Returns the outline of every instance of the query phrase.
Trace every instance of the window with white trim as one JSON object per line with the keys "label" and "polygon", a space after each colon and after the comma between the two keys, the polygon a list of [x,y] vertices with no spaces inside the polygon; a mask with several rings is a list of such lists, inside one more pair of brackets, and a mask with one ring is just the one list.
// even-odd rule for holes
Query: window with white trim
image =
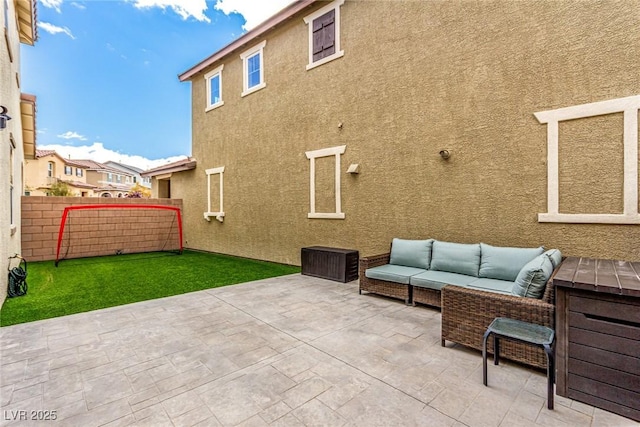
{"label": "window with white trim", "polygon": [[209,111],[225,104],[222,98],[222,72],[224,65],[221,65],[204,76],[206,83],[206,92],[207,96],[206,105],[205,111]]}
{"label": "window with white trim", "polygon": [[264,77],[264,58],[263,51],[266,44],[266,39],[259,44],[244,52],[240,56],[243,61],[243,91],[241,94],[242,97],[261,89],[265,87],[266,85]]}
{"label": "window with white trim", "polygon": [[[344,219],[346,215],[342,212],[341,199],[341,162],[340,157],[345,151],[346,145],[305,152],[306,156],[310,161],[310,211],[307,218],[326,219]],[[316,159],[330,156],[335,156],[335,180],[334,184],[335,206],[335,212],[330,212],[322,213],[316,212]]]}
{"label": "window with white trim", "polygon": [[48,162],[47,167],[47,177],[52,178],[54,177],[55,171],[55,166],[53,162]]}
{"label": "window with white trim", "polygon": [[[640,108],[640,95],[628,97],[533,113],[539,122],[547,125],[547,212],[538,214],[538,222],[581,223],[636,224],[640,224],[640,216],[638,209],[638,115]],[[559,123],[564,121],[609,115],[622,112],[623,134],[623,151],[622,192],[623,204],[621,213],[561,213],[559,206],[560,187],[559,170]]]}
{"label": "window with white trim", "polygon": [[[213,168],[205,170],[207,177],[207,210],[204,214],[204,218],[209,222],[213,216],[220,222],[222,223],[225,215],[223,207],[223,175],[225,167],[224,167]],[[219,180],[217,184],[214,181],[212,186],[212,177],[215,180],[215,175],[219,175]],[[212,194],[212,189],[213,191],[217,185],[218,194]],[[215,206],[216,195],[218,197],[219,205]],[[214,207],[218,208],[216,212]]]}
{"label": "window with white trim", "polygon": [[73,173],[72,167],[67,165],[65,165],[64,170],[65,175],[72,175]]}
{"label": "window with white trim", "polygon": [[308,70],[336,59],[344,56],[344,52],[341,48],[340,39],[340,6],[344,5],[344,0],[336,0],[303,18],[308,27],[309,62],[306,68]]}
{"label": "window with white trim", "polygon": [[107,173],[107,182],[113,182],[113,173]]}
{"label": "window with white trim", "polygon": [[82,177],[83,175],[83,169],[79,168],[76,168],[76,176],[78,177]]}

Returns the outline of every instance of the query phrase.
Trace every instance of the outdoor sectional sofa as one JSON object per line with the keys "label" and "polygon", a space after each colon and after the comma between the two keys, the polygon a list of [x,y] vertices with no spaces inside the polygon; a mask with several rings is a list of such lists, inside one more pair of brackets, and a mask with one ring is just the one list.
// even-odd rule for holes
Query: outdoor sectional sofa
{"label": "outdoor sectional sofa", "polygon": [[[393,239],[390,253],[360,259],[360,292],[368,292],[404,300],[406,304],[419,303],[440,307],[442,312],[442,346],[449,340],[481,351],[483,334],[494,317],[507,317],[554,328],[555,305],[551,278],[562,260],[560,252],[556,249],[545,251],[543,247],[529,248],[495,247],[484,243],[464,244],[432,240],[413,240]],[[543,351],[536,347],[504,340],[500,356],[541,368],[546,367],[546,357]],[[489,351],[493,352],[492,338],[489,342]]]}

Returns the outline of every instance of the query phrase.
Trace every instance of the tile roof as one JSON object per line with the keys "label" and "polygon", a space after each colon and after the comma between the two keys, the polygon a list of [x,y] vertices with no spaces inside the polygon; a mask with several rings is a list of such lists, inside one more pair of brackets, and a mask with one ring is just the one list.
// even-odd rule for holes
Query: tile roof
{"label": "tile roof", "polygon": [[36,158],[45,157],[49,155],[57,155],[57,154],[55,150],[44,150],[36,149]]}

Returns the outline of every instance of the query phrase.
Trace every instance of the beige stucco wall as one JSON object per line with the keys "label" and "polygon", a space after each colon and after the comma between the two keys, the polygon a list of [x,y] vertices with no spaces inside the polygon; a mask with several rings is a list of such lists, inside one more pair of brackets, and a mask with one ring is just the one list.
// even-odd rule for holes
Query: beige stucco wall
{"label": "beige stucco wall", "polygon": [[[9,115],[12,119],[7,122],[7,127],[0,131],[0,306],[4,302],[7,292],[9,257],[21,252],[20,217],[20,198],[22,190],[22,170],[24,157],[21,116],[20,111],[20,89],[16,78],[20,70],[20,44],[16,25],[14,4],[11,0],[8,4],[8,34],[9,43],[7,44],[4,36],[0,37],[0,105],[6,107]],[[13,221],[11,220],[10,183],[11,170],[13,170]],[[4,8],[0,6],[0,22],[5,23]],[[11,165],[11,138],[16,145],[13,151],[13,165]],[[16,260],[10,267],[18,266]],[[10,60],[9,48],[12,54],[12,61]]]}
{"label": "beige stucco wall", "polygon": [[[240,50],[193,77],[193,156],[199,161],[196,170],[172,176],[172,196],[184,199],[186,239],[189,247],[299,265],[301,247],[317,244],[359,249],[362,256],[386,251],[393,237],[438,239],[461,242],[484,242],[496,245],[558,247],[563,254],[640,260],[640,227],[636,225],[565,224],[539,223],[537,215],[547,210],[547,127],[536,120],[534,112],[640,94],[637,63],[640,56],[640,15],[635,1],[481,2],[432,2],[348,1],[342,6],[341,35],[344,57],[308,71],[308,31],[301,14],[268,34],[264,51],[266,88],[243,98]],[[622,208],[621,118],[614,115],[561,123],[560,206],[566,212],[620,212]],[[347,145],[341,161],[343,220],[309,219],[309,163],[305,151]],[[208,195],[205,169],[224,166],[224,223],[203,220]],[[205,113],[205,73],[223,63],[223,106]],[[333,161],[325,158],[317,161],[317,207],[332,206]],[[360,163],[361,173],[355,177],[345,173],[350,163]],[[450,161],[443,161],[437,153],[443,148],[451,151]]]}

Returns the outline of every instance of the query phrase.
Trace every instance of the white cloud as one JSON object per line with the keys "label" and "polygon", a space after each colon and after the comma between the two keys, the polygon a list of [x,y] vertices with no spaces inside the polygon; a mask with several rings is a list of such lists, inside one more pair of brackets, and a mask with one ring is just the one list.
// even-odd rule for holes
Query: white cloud
{"label": "white cloud", "polygon": [[67,27],[61,27],[45,22],[39,22],[38,21],[37,26],[47,32],[54,35],[60,33],[66,34],[66,35],[75,40],[76,37],[72,34],[70,29]]}
{"label": "white cloud", "polygon": [[135,166],[141,169],[146,170],[160,166],[186,158],[186,156],[176,156],[160,159],[151,160],[138,155],[132,155],[122,154],[104,147],[103,143],[99,142],[95,142],[91,145],[79,146],[71,146],[55,144],[42,145],[38,145],[38,150],[55,150],[61,157],[77,160],[92,160],[103,163],[109,161],[113,161],[128,165]]}
{"label": "white cloud", "polygon": [[207,9],[206,0],[129,0],[133,2],[135,7],[139,9],[143,9],[157,7],[163,9],[170,8],[185,20],[191,17],[199,21],[206,22],[210,22],[210,20],[204,13]]}
{"label": "white cloud", "polygon": [[76,132],[68,131],[64,133],[56,136],[60,138],[67,139],[67,140],[72,139],[77,139],[83,141],[87,140],[87,138],[82,135],[81,135]]}
{"label": "white cloud", "polygon": [[245,18],[246,22],[243,28],[249,31],[293,2],[292,0],[264,0],[260,1],[252,0],[216,0],[215,9],[219,10],[228,15],[232,13],[239,13]]}
{"label": "white cloud", "polygon": [[86,8],[86,6],[77,2],[73,2],[70,4],[81,10],[85,10]]}
{"label": "white cloud", "polygon": [[59,13],[61,13],[61,8],[62,0],[41,0],[41,2],[45,7],[54,9]]}

